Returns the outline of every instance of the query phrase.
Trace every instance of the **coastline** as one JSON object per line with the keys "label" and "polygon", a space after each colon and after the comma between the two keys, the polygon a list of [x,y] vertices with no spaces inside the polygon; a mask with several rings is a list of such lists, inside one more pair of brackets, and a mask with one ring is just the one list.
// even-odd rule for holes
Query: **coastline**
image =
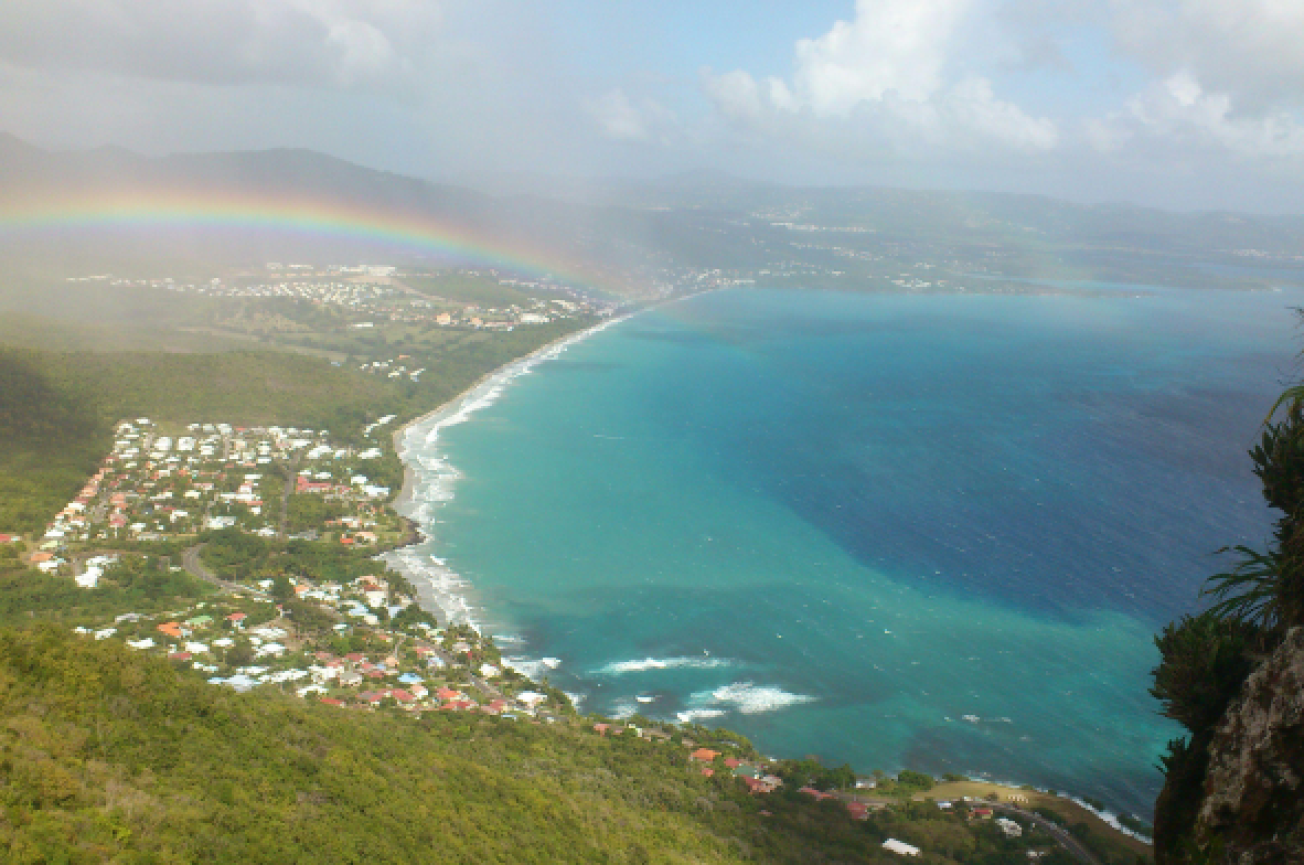
{"label": "coastline", "polygon": [[[529,353],[485,373],[471,385],[437,407],[399,426],[392,434],[391,439],[395,451],[404,465],[403,484],[397,496],[388,506],[404,517],[403,510],[414,502],[416,473],[410,462],[403,458],[403,439],[412,428],[430,421],[453,416],[477,393],[525,372],[543,360],[550,359],[571,346],[608,327],[624,321],[644,310],[639,310],[624,316],[609,319],[579,331],[560,337]],[[418,525],[418,532],[425,536]]]}
{"label": "coastline", "polygon": [[[429,427],[425,443],[433,444],[444,427],[462,423],[480,409],[492,404],[511,381],[529,372],[540,363],[557,358],[569,348],[604,330],[661,304],[656,304],[608,319],[555,340],[484,374],[472,385],[437,407],[403,424],[392,433],[392,445],[404,468],[403,486],[388,506],[409,524],[412,535],[411,541],[381,553],[381,558],[404,575],[417,588],[419,605],[449,623],[466,624],[481,633],[482,624],[475,615],[476,607],[471,601],[474,587],[428,550],[417,553],[417,548],[433,539],[427,529],[428,507],[452,498],[446,487],[458,477],[456,470],[444,460],[435,458],[429,466],[418,466],[407,444],[408,436],[418,428]],[[419,495],[418,487],[429,494]]]}
{"label": "coastline", "polygon": [[481,634],[483,623],[476,618],[477,605],[472,602],[475,587],[446,565],[443,559],[427,550],[419,554],[416,550],[433,539],[427,528],[428,507],[451,499],[447,487],[459,477],[456,469],[443,459],[435,459],[430,466],[418,466],[406,447],[407,438],[417,427],[430,426],[425,443],[433,444],[444,427],[462,423],[478,410],[492,404],[511,381],[529,372],[540,363],[557,358],[569,348],[600,332],[649,311],[735,286],[710,288],[658,301],[561,337],[484,374],[472,385],[437,407],[399,426],[392,434],[392,445],[404,468],[403,484],[398,494],[388,506],[409,524],[410,540],[380,554],[386,563],[402,573],[418,589],[418,600],[422,608],[441,617],[448,623],[466,624]]}
{"label": "coastline", "polygon": [[[395,506],[408,513],[424,504],[436,517],[423,519],[420,531],[422,538],[427,540],[411,550],[423,563],[456,549],[448,544],[457,539],[448,537],[446,525],[441,535],[438,518],[451,519],[450,514],[461,511],[461,506],[438,516],[438,502],[430,502],[431,490],[424,486],[423,480],[434,472],[447,471],[452,467],[436,468],[435,462],[448,459],[447,445],[431,440],[428,447],[424,442],[429,428],[457,415],[465,408],[471,409],[480,396],[500,385],[510,383],[504,377],[523,366],[530,369],[553,349],[575,344],[592,335],[594,329],[582,328],[484,375],[473,386],[397,430],[393,430],[397,452],[403,458],[405,481],[401,500],[396,500]],[[492,597],[484,595],[482,609],[472,613],[477,619],[488,613],[486,624],[476,629],[486,634],[497,632],[518,633],[511,629],[511,617],[494,619],[495,605]],[[629,340],[628,332],[622,332],[621,339],[614,342],[595,344],[582,353],[587,359],[594,352],[605,354],[605,348]],[[475,597],[475,586],[462,580],[457,587],[462,598],[470,600]],[[527,654],[531,647],[509,643],[503,646],[508,654]],[[462,435],[478,441],[481,433],[468,430],[453,434],[456,442],[463,442]],[[422,605],[437,613],[444,607],[429,602],[423,596]],[[416,580],[414,574],[413,583],[422,586],[422,595],[426,595],[424,580]],[[603,324],[623,323],[630,314]],[[535,678],[548,671],[540,670],[526,675]],[[491,423],[487,416],[480,419],[482,426]],[[474,573],[469,572],[474,583],[482,582]],[[1019,777],[1021,773],[1011,772],[1006,777]],[[454,612],[467,612],[464,608],[453,607]],[[454,561],[460,561],[460,554],[454,554]],[[544,653],[535,648],[533,656]],[[466,494],[466,490],[454,490],[459,494]],[[498,417],[501,408],[490,416]],[[460,461],[454,451],[453,461]],[[560,369],[552,375],[561,376]],[[644,329],[636,325],[633,330]]]}
{"label": "coastline", "polygon": [[719,291],[725,288],[709,288],[652,303],[616,317],[610,318],[579,331],[558,338],[521,357],[515,359],[485,373],[470,386],[435,408],[399,426],[392,434],[392,444],[405,468],[403,485],[399,493],[388,506],[403,516],[402,508],[410,506],[413,500],[415,475],[410,463],[402,458],[402,440],[411,428],[444,415],[452,416],[476,393],[524,372],[543,360],[553,359],[566,349],[587,339],[596,333],[629,320],[646,312],[676,303]]}

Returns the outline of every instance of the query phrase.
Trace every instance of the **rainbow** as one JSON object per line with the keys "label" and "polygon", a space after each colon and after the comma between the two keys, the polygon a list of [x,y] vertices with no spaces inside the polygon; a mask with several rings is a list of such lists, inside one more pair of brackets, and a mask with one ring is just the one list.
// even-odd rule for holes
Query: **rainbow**
{"label": "rainbow", "polygon": [[409,210],[316,199],[290,199],[204,192],[200,193],[115,194],[10,203],[0,202],[0,237],[85,230],[187,229],[256,231],[370,244],[400,252],[419,253],[466,264],[493,267],[535,277],[547,276],[564,283],[599,288],[611,285],[611,277],[586,264],[525,240],[492,235],[449,219]]}

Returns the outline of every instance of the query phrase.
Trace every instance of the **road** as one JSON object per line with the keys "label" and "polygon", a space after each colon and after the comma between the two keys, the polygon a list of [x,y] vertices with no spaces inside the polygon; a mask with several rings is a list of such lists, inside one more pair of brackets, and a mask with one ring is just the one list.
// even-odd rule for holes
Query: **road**
{"label": "road", "polygon": [[1027,811],[1005,803],[988,803],[996,810],[1012,813],[1041,828],[1053,837],[1063,847],[1082,862],[1088,865],[1101,865],[1095,856],[1082,845],[1080,841],[1059,825],[1035,813]]}
{"label": "road", "polygon": [[202,562],[200,558],[200,553],[204,545],[200,544],[186,550],[182,555],[182,567],[193,576],[229,591],[248,593],[265,600],[272,600],[271,596],[261,590],[223,580],[210,571]]}
{"label": "road", "polygon": [[295,452],[288,469],[284,483],[281,497],[278,530],[278,538],[284,540],[286,536],[286,530],[288,519],[288,500],[296,482],[298,477],[297,473],[302,450]]}

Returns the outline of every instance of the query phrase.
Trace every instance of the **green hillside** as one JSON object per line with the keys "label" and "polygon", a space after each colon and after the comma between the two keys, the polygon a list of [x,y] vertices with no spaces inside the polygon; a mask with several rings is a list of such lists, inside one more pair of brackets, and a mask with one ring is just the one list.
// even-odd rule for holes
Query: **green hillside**
{"label": "green hillside", "polygon": [[[360,711],[304,702],[266,688],[241,696],[134,653],[118,642],[76,638],[50,628],[0,632],[0,845],[12,863],[253,863],[404,862],[551,863],[896,862],[880,845],[889,834],[926,847],[918,863],[1025,863],[1027,844],[1005,840],[990,822],[971,821],[927,803],[907,803],[856,822],[838,801],[817,802],[791,787],[765,797],[750,796],[727,772],[706,778],[690,762],[681,744],[597,735],[585,725],[552,725],[463,713],[433,712],[414,719],[396,710]],[[1072,861],[1052,852],[1043,863]]]}
{"label": "green hillside", "polygon": [[579,320],[565,320],[538,327],[494,334],[473,334],[445,349],[422,354],[409,348],[429,369],[421,381],[394,381],[332,364],[320,358],[283,352],[251,351],[204,353],[136,352],[61,352],[0,348],[0,515],[0,532],[37,533],[80,487],[109,449],[111,425],[121,418],[143,416],[170,422],[223,422],[248,425],[296,425],[329,430],[342,442],[355,438],[366,423],[389,413],[406,420],[437,407],[492,370],[582,326]]}

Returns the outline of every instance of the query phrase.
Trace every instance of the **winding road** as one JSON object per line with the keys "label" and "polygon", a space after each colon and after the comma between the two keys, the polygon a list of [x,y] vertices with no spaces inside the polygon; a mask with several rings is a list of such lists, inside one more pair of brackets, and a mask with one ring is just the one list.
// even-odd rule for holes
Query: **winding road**
{"label": "winding road", "polygon": [[228,591],[249,593],[265,600],[272,600],[271,596],[260,590],[247,586],[223,580],[207,568],[202,562],[200,555],[204,545],[200,544],[184,551],[182,555],[182,567],[193,576]]}

